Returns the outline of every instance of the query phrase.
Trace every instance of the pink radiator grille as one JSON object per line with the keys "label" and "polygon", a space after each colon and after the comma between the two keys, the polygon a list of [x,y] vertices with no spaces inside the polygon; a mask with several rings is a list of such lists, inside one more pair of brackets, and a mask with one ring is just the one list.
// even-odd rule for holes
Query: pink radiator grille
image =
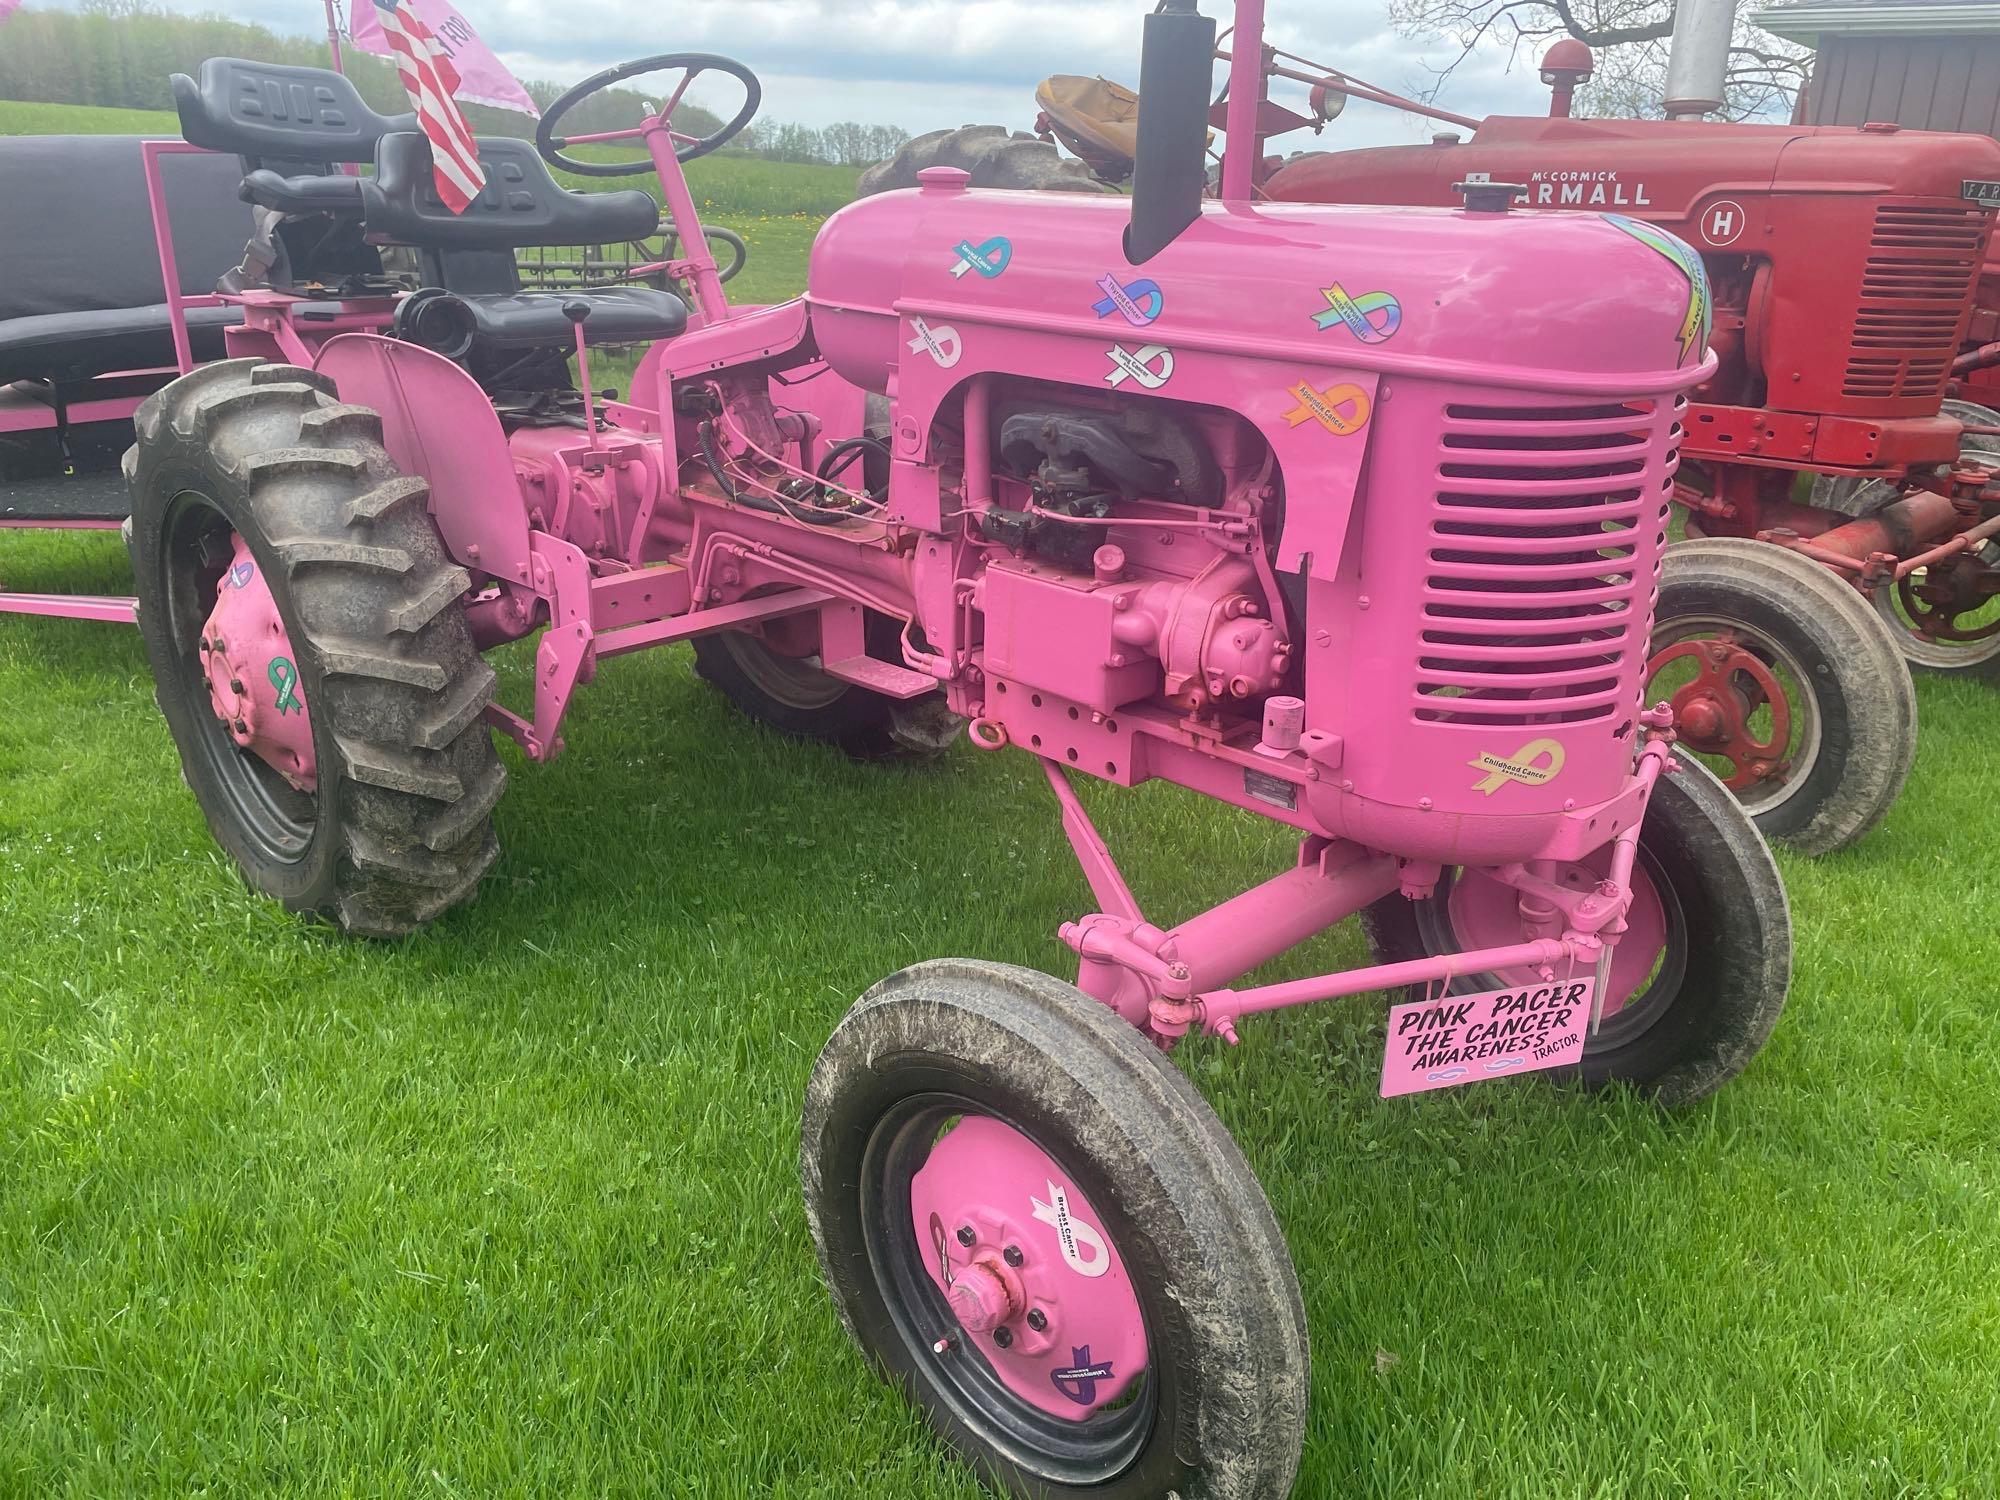
{"label": "pink radiator grille", "polygon": [[1685,402],[1646,399],[1598,404],[1447,405],[1444,410],[1429,520],[1413,714],[1419,722],[1489,727],[1588,723],[1631,716],[1638,704]]}

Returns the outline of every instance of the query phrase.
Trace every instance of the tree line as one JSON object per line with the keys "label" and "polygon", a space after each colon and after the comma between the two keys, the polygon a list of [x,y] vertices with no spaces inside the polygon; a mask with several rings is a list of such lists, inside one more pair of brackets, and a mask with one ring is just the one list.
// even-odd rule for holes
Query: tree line
{"label": "tree line", "polygon": [[[264,27],[216,15],[188,16],[161,10],[147,0],[87,0],[78,11],[21,10],[0,25],[0,99],[154,110],[173,108],[169,77],[176,72],[195,74],[208,56],[234,56],[295,65],[327,67],[330,59],[324,36],[282,36]],[[817,130],[798,125],[755,122],[730,148],[779,160],[862,166],[891,155],[909,135],[898,128],[845,122]],[[343,47],[343,66],[366,102],[379,112],[396,115],[409,107],[392,65],[385,59]],[[611,130],[637,120],[645,97],[636,90],[612,88],[565,116],[565,131]],[[520,113],[467,103],[465,116],[478,135],[532,137],[535,121]],[[676,128],[703,136],[723,123],[711,110],[685,103],[675,113]],[[523,79],[525,91],[544,109],[570,85]]]}

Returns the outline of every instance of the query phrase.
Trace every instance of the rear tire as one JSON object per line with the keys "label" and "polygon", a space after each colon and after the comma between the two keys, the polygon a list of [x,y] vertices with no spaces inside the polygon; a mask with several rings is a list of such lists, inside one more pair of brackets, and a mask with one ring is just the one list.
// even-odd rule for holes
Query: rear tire
{"label": "rear tire", "polygon": [[[1289,1492],[1302,1446],[1309,1374],[1303,1306],[1283,1239],[1249,1167],[1213,1112],[1161,1053],[1108,1009],[1049,976],[1004,965],[944,959],[907,969],[879,983],[850,1010],[820,1055],[807,1090],[800,1164],[807,1212],[824,1275],[846,1328],[886,1378],[903,1387],[944,1437],[998,1490],[1035,1497],[1277,1497]],[[1031,1141],[1097,1216],[1098,1244],[1110,1243],[1139,1298],[1147,1334],[1146,1381],[1119,1406],[1050,1426],[1014,1409],[988,1373],[1006,1361],[961,1327],[934,1284],[903,1264],[909,1242],[925,1253],[907,1205],[895,1207],[910,1157],[944,1148],[954,1122],[990,1115]],[[1008,1201],[1001,1211],[1019,1223],[1029,1273],[1053,1250],[1057,1234],[1030,1223],[1030,1203]],[[1085,1315],[1099,1282],[1067,1277],[1057,1317]],[[904,1176],[888,1171],[903,1151]]]}
{"label": "rear tire", "polygon": [[[906,701],[893,699],[830,676],[819,667],[817,657],[782,653],[748,631],[722,631],[694,638],[695,669],[746,716],[789,736],[830,742],[857,759],[930,759],[944,752],[963,733],[964,721],[949,711],[940,693]],[[871,613],[867,631],[871,653],[887,660],[898,636],[892,623]]]}
{"label": "rear tire", "polygon": [[[358,936],[400,937],[469,899],[499,853],[489,817],[506,783],[481,714],[493,697],[494,673],[475,649],[461,603],[470,579],[449,558],[426,507],[427,486],[396,471],[383,448],[378,415],[337,401],[330,381],[305,368],[235,360],[202,367],[147,399],[136,415],[137,443],[124,460],[134,508],[126,533],[158,700],[209,828],[252,889]],[[211,708],[196,646],[221,572],[216,538],[240,535],[271,591],[297,663],[299,689],[310,708],[318,787],[301,793],[231,741]]]}
{"label": "rear tire", "polygon": [[[1802,728],[1773,761],[1777,769],[1761,777],[1748,765],[1734,765],[1738,793],[1763,834],[1813,856],[1849,847],[1881,820],[1900,792],[1916,754],[1917,710],[1913,686],[1891,633],[1864,598],[1818,563],[1773,544],[1733,538],[1707,538],[1675,544],[1666,553],[1651,649],[1656,673],[1668,666],[1664,653],[1691,642],[1716,641],[1754,658],[1785,691],[1788,711]],[[1690,722],[1680,725],[1684,747],[1698,754],[1712,753]]]}
{"label": "rear tire", "polygon": [[[1768,1039],[1783,1010],[1791,972],[1791,923],[1783,884],[1767,847],[1743,809],[1715,777],[1697,763],[1686,763],[1657,782],[1640,835],[1638,876],[1650,881],[1667,913],[1668,945],[1647,988],[1630,998],[1632,1024],[1614,1026],[1612,1016],[1589,1042],[1577,1067],[1557,1070],[1593,1089],[1620,1083],[1638,1088],[1666,1107],[1688,1104],[1711,1094],[1743,1069]],[[1432,957],[1496,942],[1494,933],[1460,934],[1453,918],[1452,887],[1466,872],[1449,870],[1433,896],[1417,903],[1395,893],[1363,910],[1362,925],[1378,964]],[[1452,994],[1473,994],[1521,981],[1507,977],[1469,974],[1452,985]]]}

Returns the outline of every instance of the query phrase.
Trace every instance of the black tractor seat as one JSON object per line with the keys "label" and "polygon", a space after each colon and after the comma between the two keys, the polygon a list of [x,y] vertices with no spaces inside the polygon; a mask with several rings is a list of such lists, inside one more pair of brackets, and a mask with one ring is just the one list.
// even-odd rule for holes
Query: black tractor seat
{"label": "black tractor seat", "polygon": [[244,174],[239,194],[243,201],[287,215],[322,213],[349,215],[359,219],[363,211],[360,177],[343,173],[294,175],[288,176],[269,168],[257,168]]}
{"label": "black tractor seat", "polygon": [[421,133],[408,132],[385,135],[376,151],[374,177],[361,180],[368,240],[445,251],[509,250],[540,246],[586,246],[642,239],[659,231],[659,205],[641,190],[580,194],[565,190],[555,181],[530,141],[482,136],[475,144],[488,184],[462,214],[453,214],[436,193],[429,142]]}
{"label": "black tractor seat", "polygon": [[197,79],[178,73],[170,79],[184,139],[207,150],[242,155],[250,165],[364,163],[374,160],[377,144],[387,133],[416,130],[415,115],[382,116],[365,103],[349,78],[327,70],[214,56],[202,62]]}

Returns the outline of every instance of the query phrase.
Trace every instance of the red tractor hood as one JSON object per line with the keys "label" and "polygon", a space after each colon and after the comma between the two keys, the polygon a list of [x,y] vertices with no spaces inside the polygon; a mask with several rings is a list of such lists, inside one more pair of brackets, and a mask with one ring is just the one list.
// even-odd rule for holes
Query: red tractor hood
{"label": "red tractor hood", "polygon": [[[2000,181],[2000,142],[1989,137],[1910,130],[1892,126],[1821,127],[1491,116],[1467,142],[1441,136],[1434,144],[1352,150],[1305,157],[1281,169],[1268,185],[1272,197],[1294,201],[1455,204],[1452,184],[1476,173],[1529,186],[1526,206],[1634,212],[1657,222],[1691,221],[1707,202],[1730,194],[1755,195],[1777,190],[1958,199],[1967,181]],[[1697,244],[1714,240],[1688,233]]]}

